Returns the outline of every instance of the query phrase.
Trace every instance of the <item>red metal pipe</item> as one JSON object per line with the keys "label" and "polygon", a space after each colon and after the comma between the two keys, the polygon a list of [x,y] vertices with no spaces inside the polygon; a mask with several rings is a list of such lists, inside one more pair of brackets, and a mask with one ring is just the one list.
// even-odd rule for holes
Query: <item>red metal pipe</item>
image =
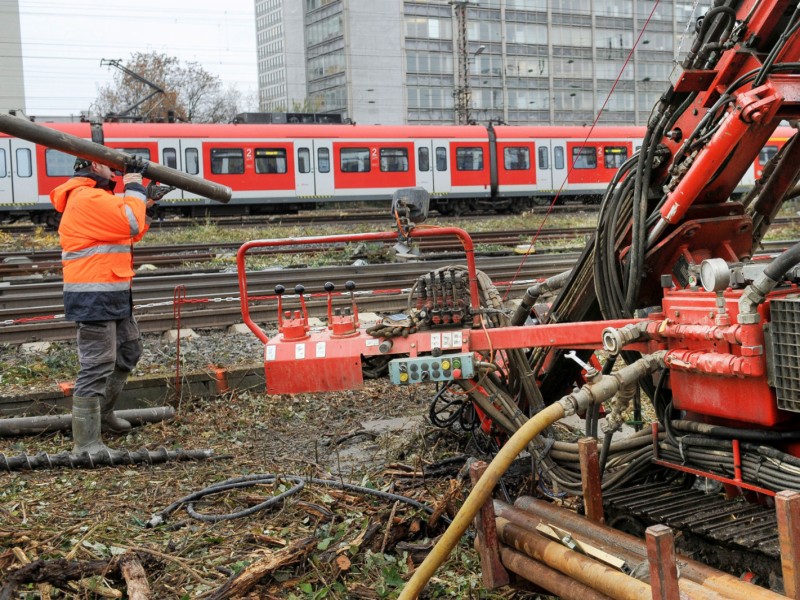
{"label": "red metal pipe", "polygon": [[[250,317],[247,290],[247,280],[245,264],[245,257],[248,251],[254,248],[296,245],[326,244],[379,241],[388,241],[397,238],[397,232],[380,232],[308,237],[255,240],[247,242],[240,247],[237,253],[237,266],[240,295],[240,299],[243,321],[264,344],[268,343],[269,339],[267,335]],[[441,228],[415,228],[410,232],[409,237],[418,238],[438,236],[453,235],[460,239],[465,252],[468,272],[471,301],[471,306],[475,312],[473,320],[473,326],[479,326],[481,317],[478,313],[480,306],[474,250],[474,245],[468,233],[462,229],[451,227]]]}
{"label": "red metal pipe", "polygon": [[733,439],[732,442],[733,462],[734,470],[734,477],[735,481],[739,482],[743,482],[742,471],[742,465],[741,456],[740,443],[738,439]]}
{"label": "red metal pipe", "polygon": [[757,356],[741,356],[730,354],[685,350],[670,350],[665,357],[665,362],[670,369],[728,377],[761,377],[766,373],[765,359],[763,355]]}

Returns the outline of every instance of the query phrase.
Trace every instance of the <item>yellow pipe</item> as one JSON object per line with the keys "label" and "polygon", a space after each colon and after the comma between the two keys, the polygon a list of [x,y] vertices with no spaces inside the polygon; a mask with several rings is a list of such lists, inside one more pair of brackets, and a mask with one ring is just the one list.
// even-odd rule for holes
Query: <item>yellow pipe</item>
{"label": "yellow pipe", "polygon": [[430,579],[447,558],[471,523],[475,515],[491,495],[500,478],[507,470],[516,458],[540,432],[565,416],[565,407],[560,403],[554,403],[537,414],[525,423],[503,446],[489,465],[483,475],[474,487],[450,525],[436,545],[413,574],[399,596],[398,600],[415,600]]}

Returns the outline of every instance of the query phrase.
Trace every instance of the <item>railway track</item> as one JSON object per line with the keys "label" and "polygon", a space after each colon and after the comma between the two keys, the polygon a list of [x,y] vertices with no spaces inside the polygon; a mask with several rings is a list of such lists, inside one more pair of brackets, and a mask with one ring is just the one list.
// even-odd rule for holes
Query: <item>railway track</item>
{"label": "railway track", "polygon": [[[134,279],[134,298],[137,303],[136,315],[143,332],[158,332],[174,327],[173,303],[178,285],[184,286],[187,303],[181,304],[181,327],[215,328],[241,322],[237,272],[184,272],[144,273]],[[351,266],[287,269],[248,272],[249,296],[254,297],[272,297],[275,285],[281,284],[290,290],[297,284],[303,284],[308,294],[321,294],[325,281],[333,281],[341,291],[346,280],[353,280],[357,286],[359,310],[377,312],[399,310],[406,306],[407,292],[417,277],[437,268],[463,262],[459,256],[454,258],[394,264],[389,268],[384,264],[359,267]],[[5,343],[17,343],[71,339],[74,335],[74,324],[54,317],[63,313],[61,280],[54,279],[37,282],[16,283],[0,287],[0,335]],[[578,253],[529,256],[511,288],[517,292],[528,287],[532,280],[544,278],[569,269],[577,258]],[[496,282],[511,281],[520,265],[520,256],[477,257],[477,265]],[[275,321],[276,302],[264,299],[251,307],[251,314],[256,323]],[[311,317],[326,315],[326,297],[318,296],[310,299],[308,304]],[[337,305],[349,306],[349,298],[337,299]],[[289,297],[286,308],[297,308]]]}
{"label": "railway track", "polygon": [[[308,225],[330,223],[342,223],[361,224],[381,222],[386,223],[390,218],[388,209],[381,211],[364,211],[356,212],[327,210],[315,211],[302,211],[298,214],[270,215],[215,216],[186,218],[172,218],[161,220],[154,220],[151,224],[151,228],[164,230],[194,227],[201,223],[208,221],[221,228],[230,228]],[[536,206],[526,211],[531,214],[564,213],[573,213],[577,210],[587,212],[597,212],[598,206],[570,204],[553,206]],[[46,226],[27,222],[16,222],[14,223],[0,223],[0,233],[15,234],[32,234]],[[479,213],[471,215],[460,215],[458,219],[468,221],[507,216],[502,214],[492,213]]]}
{"label": "railway track", "polygon": [[[209,262],[225,255],[235,254],[242,243],[222,242],[214,243],[171,245],[167,246],[137,246],[134,256],[135,269],[147,263],[161,268]],[[55,274],[61,271],[61,250],[0,252],[0,278]],[[513,247],[526,243],[536,234],[535,230],[521,229],[515,230],[470,233],[475,244],[494,246]],[[549,244],[558,241],[576,241],[576,246],[582,246],[584,242],[593,232],[593,228],[560,228],[540,231],[537,243]],[[417,245],[420,252],[427,253],[458,251],[461,247],[460,242],[451,236],[442,236],[420,240]],[[320,247],[308,246],[265,248],[251,253],[261,255],[286,254],[312,254],[320,251]],[[343,251],[349,245],[341,243],[340,247]],[[390,247],[394,243],[385,243],[384,247]],[[326,246],[325,250],[330,250],[331,246]]]}

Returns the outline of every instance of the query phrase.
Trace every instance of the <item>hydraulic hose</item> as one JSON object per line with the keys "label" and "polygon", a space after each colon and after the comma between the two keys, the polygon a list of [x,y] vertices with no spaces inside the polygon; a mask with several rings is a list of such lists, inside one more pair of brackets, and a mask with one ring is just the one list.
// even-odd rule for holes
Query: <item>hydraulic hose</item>
{"label": "hydraulic hose", "polygon": [[503,446],[488,467],[467,498],[450,525],[436,545],[416,570],[400,594],[397,600],[412,600],[416,598],[436,571],[447,558],[471,523],[474,516],[490,496],[500,478],[510,466],[519,453],[538,435],[546,428],[565,416],[566,412],[563,404],[559,402],[547,407],[525,423]]}
{"label": "hydraulic hose", "polygon": [[417,569],[400,594],[397,600],[412,600],[416,598],[439,567],[443,564],[482,506],[491,496],[493,489],[520,452],[543,430],[562,418],[613,396],[621,386],[637,381],[664,366],[664,350],[642,358],[612,375],[600,375],[580,390],[564,397],[536,414],[517,430],[499,451],[473,489],[440,540]]}

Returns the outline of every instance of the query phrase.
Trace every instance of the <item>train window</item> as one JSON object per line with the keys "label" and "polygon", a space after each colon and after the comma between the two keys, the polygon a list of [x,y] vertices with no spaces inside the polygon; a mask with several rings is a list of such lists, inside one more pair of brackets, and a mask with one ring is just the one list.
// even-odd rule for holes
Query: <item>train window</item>
{"label": "train window", "polygon": [[16,173],[18,177],[26,178],[32,176],[32,166],[31,153],[30,149],[24,148],[18,148],[16,151]]}
{"label": "train window", "polygon": [[448,170],[447,161],[447,153],[446,148],[442,147],[437,147],[435,152],[436,158],[436,170],[440,172]]}
{"label": "train window", "polygon": [[504,150],[504,166],[506,170],[526,170],[530,169],[530,155],[529,148],[525,147],[506,147]]}
{"label": "train window", "polygon": [[330,150],[327,148],[319,148],[317,153],[318,169],[319,173],[326,173],[330,172]]}
{"label": "train window", "polygon": [[120,148],[119,150],[133,156],[141,158],[148,161],[150,160],[150,153],[149,149],[143,148]]}
{"label": "train window", "polygon": [[214,174],[240,174],[244,173],[244,153],[242,149],[238,148],[211,148],[211,172]]}
{"label": "train window", "polygon": [[197,148],[187,148],[185,151],[185,169],[187,173],[195,175],[199,173],[199,154]]}
{"label": "train window", "polygon": [[483,150],[478,147],[461,147],[456,149],[456,169],[460,171],[477,171],[483,169]]}
{"label": "train window", "polygon": [[628,158],[628,152],[626,147],[614,146],[606,146],[604,149],[604,166],[608,169],[618,169]]}
{"label": "train window", "polygon": [[404,172],[408,171],[408,150],[404,148],[380,148],[380,170],[383,172]]}
{"label": "train window", "polygon": [[177,151],[173,148],[164,148],[162,154],[162,163],[163,165],[173,169],[177,169]]}
{"label": "train window", "polygon": [[561,146],[557,146],[553,148],[554,169],[564,169],[565,165],[564,148]]}
{"label": "train window", "polygon": [[420,147],[418,150],[418,167],[420,172],[426,172],[430,170],[430,164],[429,149],[426,147]]}
{"label": "train window", "polygon": [[549,152],[547,147],[540,146],[538,150],[538,160],[540,169],[549,169]]}
{"label": "train window", "polygon": [[69,177],[73,175],[74,171],[75,157],[60,151],[52,149],[45,149],[45,155],[46,175],[50,177],[60,177],[65,176]]}
{"label": "train window", "polygon": [[[298,148],[297,156],[298,168],[299,173],[307,173],[311,172],[311,165],[310,150],[307,148]],[[258,164],[257,166],[257,172],[258,170]]]}
{"label": "train window", "polygon": [[[273,148],[255,148],[255,169],[257,174],[285,174],[287,171],[287,154],[285,149]],[[301,173],[305,173],[310,172],[310,159],[308,149],[299,149],[298,152],[298,166]],[[301,152],[305,150],[305,157],[301,160]]]}
{"label": "train window", "polygon": [[341,165],[340,167],[342,172],[370,172],[370,156],[368,148],[343,148],[341,151]]}
{"label": "train window", "polygon": [[573,168],[578,169],[592,169],[597,167],[597,156],[595,147],[591,146],[584,147],[573,147],[572,150]]}
{"label": "train window", "polygon": [[7,176],[6,153],[4,149],[0,148],[0,178],[5,178]]}
{"label": "train window", "polygon": [[769,145],[763,147],[758,156],[758,163],[763,166],[767,164],[778,152],[778,147],[773,145]]}

